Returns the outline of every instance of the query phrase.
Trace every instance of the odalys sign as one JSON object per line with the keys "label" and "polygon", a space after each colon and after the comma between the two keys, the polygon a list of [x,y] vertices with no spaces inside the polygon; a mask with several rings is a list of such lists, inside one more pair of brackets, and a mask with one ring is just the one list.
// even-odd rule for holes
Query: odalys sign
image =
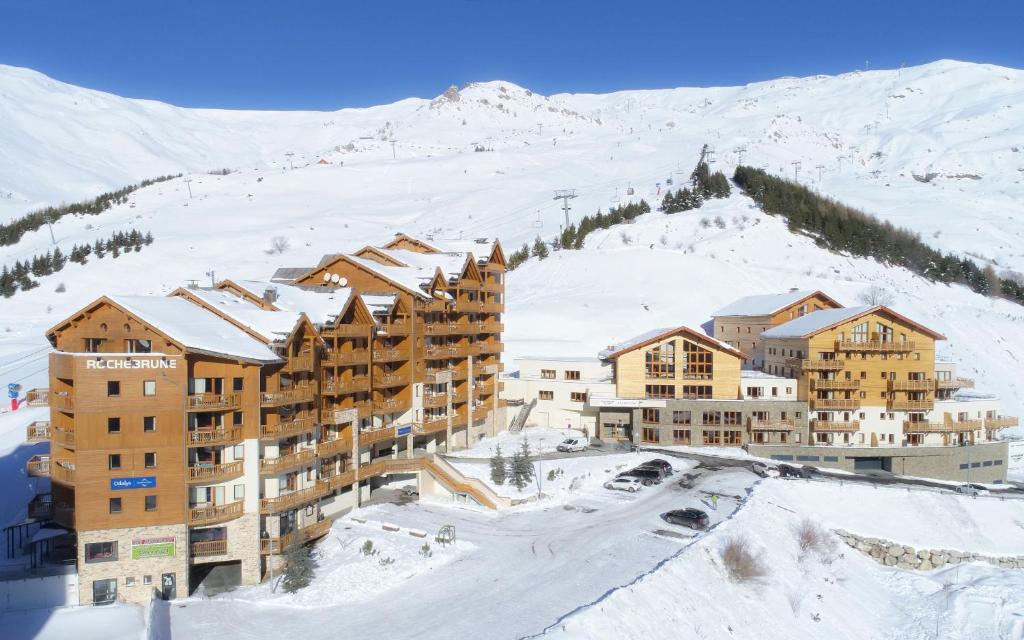
{"label": "odalys sign", "polygon": [[156,476],[143,476],[141,477],[132,477],[110,478],[110,489],[113,490],[139,489],[152,488],[156,486]]}
{"label": "odalys sign", "polygon": [[163,537],[156,537],[133,539],[131,547],[131,557],[133,560],[164,557],[174,557],[176,549],[175,540],[175,536],[165,536]]}

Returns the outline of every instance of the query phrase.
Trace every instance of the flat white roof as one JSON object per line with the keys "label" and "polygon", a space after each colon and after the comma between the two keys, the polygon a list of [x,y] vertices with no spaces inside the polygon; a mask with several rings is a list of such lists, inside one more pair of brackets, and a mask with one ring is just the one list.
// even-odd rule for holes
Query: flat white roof
{"label": "flat white roof", "polygon": [[599,358],[591,356],[566,356],[562,357],[554,356],[519,356],[514,358],[515,361],[523,361],[530,360],[544,362],[572,362],[603,363],[603,361]]}
{"label": "flat white roof", "polygon": [[824,328],[856,316],[869,310],[874,307],[866,306],[821,310],[810,313],[767,330],[761,334],[761,338],[793,338],[806,336]]}

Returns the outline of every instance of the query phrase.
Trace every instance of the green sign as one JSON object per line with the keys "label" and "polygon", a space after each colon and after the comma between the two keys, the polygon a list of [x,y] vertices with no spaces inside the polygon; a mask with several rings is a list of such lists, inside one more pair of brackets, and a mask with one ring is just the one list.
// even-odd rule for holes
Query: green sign
{"label": "green sign", "polygon": [[132,541],[131,556],[133,560],[175,556],[175,540],[173,536],[157,537],[145,539],[135,539]]}

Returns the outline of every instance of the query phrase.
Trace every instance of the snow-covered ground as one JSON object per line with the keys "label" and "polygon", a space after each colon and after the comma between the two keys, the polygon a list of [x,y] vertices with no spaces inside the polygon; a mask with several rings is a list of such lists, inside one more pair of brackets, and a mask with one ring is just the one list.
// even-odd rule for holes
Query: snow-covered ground
{"label": "snow-covered ground", "polygon": [[103,607],[81,607],[51,610],[43,609],[24,611],[0,611],[0,636],[5,640],[61,640],[73,638],[77,640],[169,640],[171,639],[147,636],[144,608],[136,605],[117,604]]}
{"label": "snow-covered ground", "polygon": [[503,456],[508,457],[521,449],[524,439],[528,444],[532,454],[540,455],[553,453],[559,443],[570,437],[583,437],[582,431],[571,429],[564,429],[545,427],[528,427],[517,433],[502,431],[492,437],[485,437],[474,443],[469,448],[452,451],[449,455],[453,457],[472,458],[491,458],[499,446]]}

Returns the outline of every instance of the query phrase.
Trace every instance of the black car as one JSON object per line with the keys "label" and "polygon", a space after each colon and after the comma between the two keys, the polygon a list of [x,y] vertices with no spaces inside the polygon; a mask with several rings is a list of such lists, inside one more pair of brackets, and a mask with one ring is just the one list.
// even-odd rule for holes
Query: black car
{"label": "black car", "polygon": [[785,464],[778,465],[778,470],[781,476],[788,477],[811,478],[817,470],[813,467],[808,466],[796,467]]}
{"label": "black car", "polygon": [[665,475],[672,475],[674,471],[671,465],[667,460],[661,459],[653,459],[638,466],[645,468],[652,467],[661,469]]}
{"label": "black car", "polygon": [[664,476],[660,469],[652,468],[637,467],[629,471],[618,474],[619,477],[624,476],[637,477],[646,487],[655,484],[660,484]]}
{"label": "black car", "polygon": [[694,529],[704,529],[708,527],[710,522],[708,515],[704,511],[693,508],[687,508],[667,512],[664,517],[667,522],[684,526]]}

